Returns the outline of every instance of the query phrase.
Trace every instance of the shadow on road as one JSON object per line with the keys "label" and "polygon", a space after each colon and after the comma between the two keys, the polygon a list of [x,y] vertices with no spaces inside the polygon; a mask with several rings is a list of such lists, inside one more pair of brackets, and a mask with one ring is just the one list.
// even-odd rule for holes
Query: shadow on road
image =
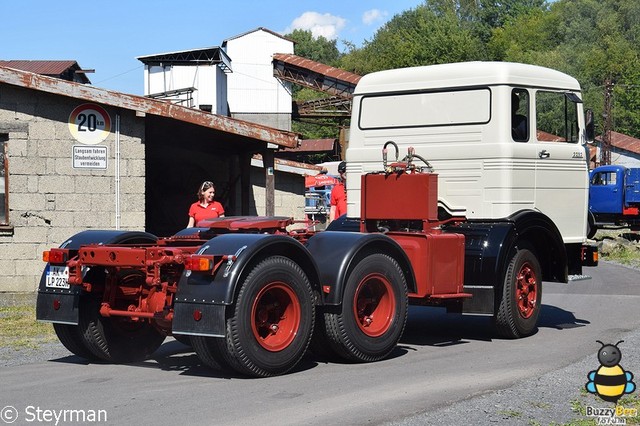
{"label": "shadow on road", "polygon": [[[470,340],[481,341],[490,341],[497,338],[492,323],[492,317],[488,316],[448,314],[444,308],[422,307],[411,306],[409,312],[406,329],[400,343],[425,346],[447,346],[463,344]],[[553,328],[558,330],[571,329],[588,325],[589,321],[576,318],[573,313],[555,306],[543,304],[538,322],[538,328]]]}
{"label": "shadow on road", "polygon": [[[401,357],[410,351],[416,351],[412,346],[446,347],[468,343],[470,341],[491,341],[496,338],[492,322],[492,317],[488,316],[449,314],[442,308],[410,306],[405,331],[397,347],[387,359]],[[231,379],[246,379],[247,377],[221,368],[216,369],[203,365],[191,347],[170,338],[147,361],[131,364],[139,367],[175,371],[191,376]],[[589,321],[576,318],[572,312],[550,305],[543,304],[538,323],[539,328],[545,327],[560,330],[571,329],[588,325]],[[313,369],[320,363],[349,363],[345,361],[309,351],[290,373]],[[91,362],[74,355],[50,360],[56,362],[82,365],[95,364],[107,364],[100,362]]]}
{"label": "shadow on road", "polygon": [[583,327],[591,323],[587,320],[577,319],[572,312],[550,305],[543,304],[542,307],[540,317],[538,321],[538,327],[552,328],[560,330]]}

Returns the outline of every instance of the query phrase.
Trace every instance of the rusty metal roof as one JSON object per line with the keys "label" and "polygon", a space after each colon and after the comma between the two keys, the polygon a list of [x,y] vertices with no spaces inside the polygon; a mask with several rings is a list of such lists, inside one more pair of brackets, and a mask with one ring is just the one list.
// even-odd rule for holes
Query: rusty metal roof
{"label": "rusty metal roof", "polygon": [[612,131],[611,134],[611,145],[617,148],[632,152],[640,155],[640,139],[635,138],[618,132]]}
{"label": "rusty metal roof", "polygon": [[7,84],[25,88],[126,109],[153,115],[170,118],[200,126],[225,132],[235,136],[244,137],[291,148],[296,147],[298,143],[298,135],[294,133],[283,131],[265,126],[214,114],[166,102],[95,87],[10,68],[0,67],[0,84]]}
{"label": "rusty metal roof", "polygon": [[319,152],[332,151],[334,150],[337,139],[333,138],[329,138],[327,139],[308,139],[300,140],[300,146],[296,148],[286,148],[283,152],[295,152],[299,153],[312,152]]}
{"label": "rusty metal roof", "polygon": [[361,78],[361,76],[350,72],[333,67],[308,59],[292,54],[287,54],[277,53],[273,55],[273,59],[279,61],[326,76],[355,85],[356,85]]}
{"label": "rusty metal roof", "polygon": [[48,76],[57,77],[63,76],[67,72],[71,70],[72,74],[77,72],[79,77],[83,83],[90,83],[90,82],[87,76],[77,71],[83,71],[76,61],[72,60],[0,60],[0,67],[6,67]]}

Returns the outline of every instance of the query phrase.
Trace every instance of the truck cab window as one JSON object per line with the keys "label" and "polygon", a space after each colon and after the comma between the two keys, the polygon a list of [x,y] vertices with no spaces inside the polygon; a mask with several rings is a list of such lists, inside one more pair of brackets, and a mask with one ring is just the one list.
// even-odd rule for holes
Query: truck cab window
{"label": "truck cab window", "polygon": [[579,98],[573,93],[539,91],[536,95],[536,116],[537,136],[539,141],[552,142],[563,142],[574,143],[578,142],[579,138],[577,114],[577,102],[581,102]]}
{"label": "truck cab window", "polygon": [[593,175],[591,182],[592,185],[616,185],[616,172],[598,172]]}
{"label": "truck cab window", "polygon": [[523,142],[529,140],[528,122],[529,112],[529,100],[528,91],[521,89],[512,89],[511,104],[512,118],[511,122],[512,134],[513,141]]}

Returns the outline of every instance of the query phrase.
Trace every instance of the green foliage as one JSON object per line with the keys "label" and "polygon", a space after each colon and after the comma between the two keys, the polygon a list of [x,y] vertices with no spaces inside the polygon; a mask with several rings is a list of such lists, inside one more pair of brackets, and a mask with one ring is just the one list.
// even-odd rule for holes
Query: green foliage
{"label": "green foliage", "polygon": [[290,33],[284,36],[296,42],[295,49],[296,55],[319,62],[324,64],[333,66],[337,65],[340,55],[339,51],[336,44],[336,40],[329,40],[322,36],[315,39],[310,31],[297,29]]}
{"label": "green foliage", "polygon": [[394,17],[376,32],[373,40],[365,42],[361,49],[354,49],[342,58],[341,67],[361,75],[385,69],[454,62],[486,59],[485,49],[481,40],[467,23],[459,19],[453,8],[436,12],[424,4]]}

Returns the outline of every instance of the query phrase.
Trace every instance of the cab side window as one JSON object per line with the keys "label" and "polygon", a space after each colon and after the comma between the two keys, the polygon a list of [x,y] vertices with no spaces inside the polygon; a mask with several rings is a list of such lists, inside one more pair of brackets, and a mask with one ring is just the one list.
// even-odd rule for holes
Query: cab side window
{"label": "cab side window", "polygon": [[527,91],[522,89],[512,89],[511,101],[512,121],[511,120],[512,135],[513,141],[522,142],[529,140],[529,128],[528,124],[529,120],[529,96]]}
{"label": "cab side window", "polygon": [[577,143],[579,138],[577,114],[577,103],[582,102],[576,95],[572,93],[539,91],[536,95],[536,117],[537,137],[539,141],[550,142],[558,142]]}
{"label": "cab side window", "polygon": [[597,172],[592,176],[591,181],[591,185],[616,185],[616,172]]}

